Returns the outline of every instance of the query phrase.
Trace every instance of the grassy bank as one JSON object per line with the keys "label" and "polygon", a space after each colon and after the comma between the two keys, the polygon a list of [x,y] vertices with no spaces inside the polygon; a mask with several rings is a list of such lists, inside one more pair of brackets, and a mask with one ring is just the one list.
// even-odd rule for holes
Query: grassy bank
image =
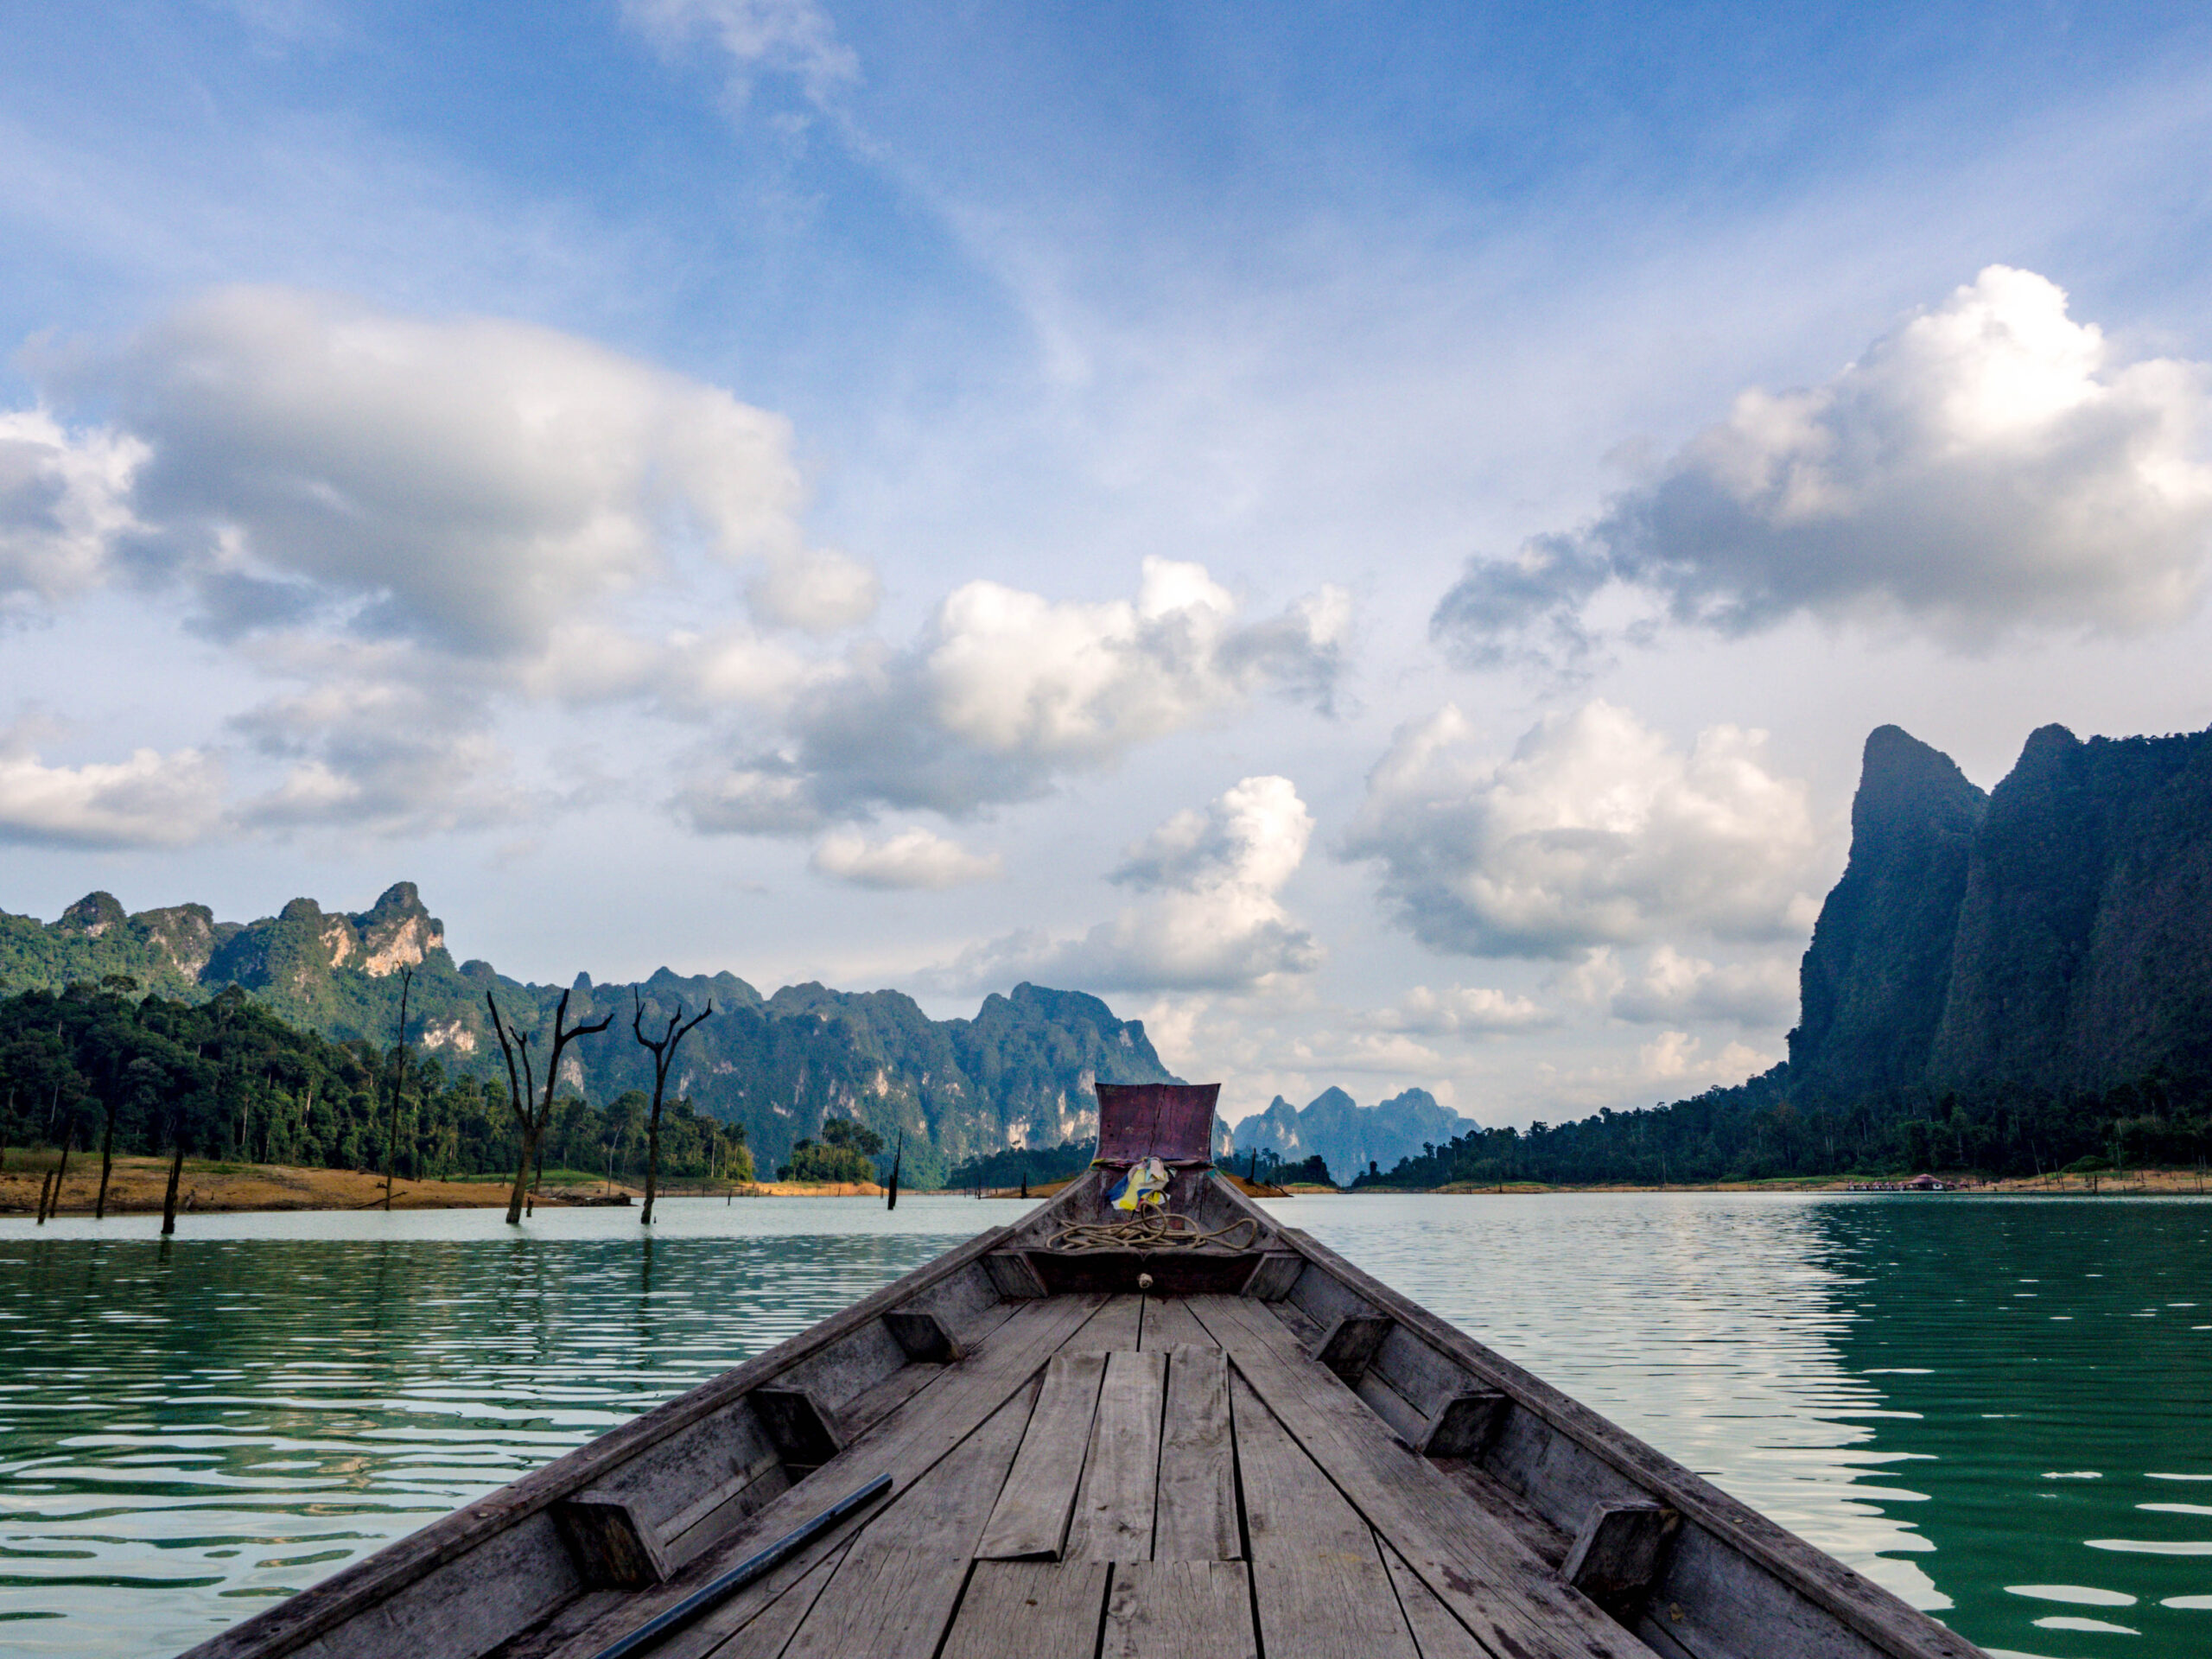
{"label": "grassy bank", "polygon": [[[180,1213],[225,1213],[271,1211],[360,1210],[382,1205],[385,1183],[381,1174],[320,1167],[249,1165],[187,1158],[179,1189]],[[512,1177],[482,1176],[454,1180],[398,1180],[391,1198],[393,1209],[505,1208]],[[115,1159],[106,1207],[111,1214],[160,1213],[169,1170],[167,1159],[132,1156]],[[60,1160],[56,1152],[10,1150],[0,1176],[0,1215],[35,1215],[41,1186]],[[760,1183],[733,1185],[681,1181],[661,1186],[663,1196],[880,1196],[881,1189],[871,1184]],[[547,1171],[536,1198],[540,1205],[567,1206],[626,1194],[633,1203],[643,1198],[641,1185],[566,1169]],[[98,1156],[79,1153],[71,1156],[56,1213],[70,1217],[93,1213],[101,1173]]]}

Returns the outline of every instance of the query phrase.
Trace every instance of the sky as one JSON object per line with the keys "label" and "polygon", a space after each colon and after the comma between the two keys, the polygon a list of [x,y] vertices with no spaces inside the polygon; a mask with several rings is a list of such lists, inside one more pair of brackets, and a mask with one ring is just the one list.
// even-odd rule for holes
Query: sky
{"label": "sky", "polygon": [[2186,5],[871,6],[836,0],[611,0],[493,9],[293,0],[42,6],[3,0],[0,127],[0,909],[49,918],[88,890],[247,920],[300,895],[353,911],[414,880],[459,954],[537,981],[731,969],[757,984],[906,989],[941,1018],[1025,980],[1102,995],[1186,1078],[1222,1081],[1230,1119],[1339,1085],[1364,1103],[1416,1085],[1486,1125],[1561,1120],[1735,1084],[1785,1056],[1800,955],[1848,849],[1850,799],[1866,733],[1894,721],[1993,785],[2040,724],[2120,736],[2210,722],[2212,13]]}

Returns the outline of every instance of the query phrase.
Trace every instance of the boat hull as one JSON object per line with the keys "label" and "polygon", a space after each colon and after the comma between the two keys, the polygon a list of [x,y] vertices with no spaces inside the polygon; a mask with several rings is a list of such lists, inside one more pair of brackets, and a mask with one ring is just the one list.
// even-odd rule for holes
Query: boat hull
{"label": "boat hull", "polygon": [[[1108,1205],[1096,1170],[1015,1224],[982,1235],[816,1327],[194,1649],[191,1659],[406,1655],[409,1659],[598,1659],[781,1540],[821,1522],[786,1558],[635,1650],[671,1656],[1015,1653],[1327,1652],[1497,1655],[1524,1659],[1974,1659],[1972,1644],[1262,1210],[1211,1170],[1177,1169],[1167,1203],[1203,1240],[1160,1248]],[[874,1482],[883,1494],[823,1524],[822,1516]]]}

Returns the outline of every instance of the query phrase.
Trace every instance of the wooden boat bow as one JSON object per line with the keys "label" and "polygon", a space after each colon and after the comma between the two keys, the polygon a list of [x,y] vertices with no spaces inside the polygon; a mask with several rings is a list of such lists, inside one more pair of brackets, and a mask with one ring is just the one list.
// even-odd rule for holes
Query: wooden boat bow
{"label": "wooden boat bow", "polygon": [[[1202,1159],[1172,1162],[1164,1209],[1189,1221],[1180,1243],[1147,1234],[1107,1199],[1122,1166],[1096,1167],[1014,1226],[989,1230],[818,1325],[194,1649],[191,1659],[389,1655],[414,1659],[596,1659],[780,1540],[802,1539],[717,1602],[630,1649],[670,1659],[913,1655],[913,1659],[1191,1659],[1355,1655],[1371,1659],[1974,1659],[1972,1644],[1259,1209]],[[882,1481],[882,1497],[823,1522],[830,1505]]]}

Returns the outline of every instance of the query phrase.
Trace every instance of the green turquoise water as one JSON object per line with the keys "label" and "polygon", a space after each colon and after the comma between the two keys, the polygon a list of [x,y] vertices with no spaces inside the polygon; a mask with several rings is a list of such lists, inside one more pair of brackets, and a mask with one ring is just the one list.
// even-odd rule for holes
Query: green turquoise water
{"label": "green turquoise water", "polygon": [[[1289,1199],[1273,1207],[1368,1268],[1994,1651],[2050,1656],[2139,1652],[2212,1657],[2212,1201],[1644,1195]],[[146,1222],[0,1223],[0,1654],[130,1656],[169,1654],[799,1329],[1022,1205],[909,1198],[893,1215],[853,1200],[677,1201],[647,1248],[630,1211],[545,1211],[518,1236],[493,1212],[191,1217],[165,1250]]]}

